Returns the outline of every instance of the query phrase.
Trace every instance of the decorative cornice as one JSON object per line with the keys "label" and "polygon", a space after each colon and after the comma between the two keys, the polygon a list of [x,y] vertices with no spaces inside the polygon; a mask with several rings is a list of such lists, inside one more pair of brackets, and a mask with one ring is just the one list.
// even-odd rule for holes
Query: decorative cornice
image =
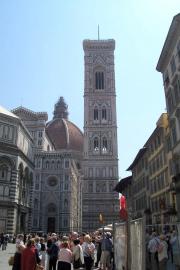
{"label": "decorative cornice", "polygon": [[84,40],[83,43],[83,47],[84,51],[91,50],[95,50],[99,49],[104,50],[114,50],[115,48],[115,40],[113,39],[109,39],[107,40]]}
{"label": "decorative cornice", "polygon": [[29,116],[34,117],[37,119],[42,119],[46,121],[48,120],[48,116],[47,112],[35,112],[31,110],[21,106],[20,106],[16,108],[11,111],[13,113],[17,115],[18,115],[18,113],[22,112]]}
{"label": "decorative cornice", "polygon": [[173,19],[167,35],[163,48],[156,67],[157,71],[162,72],[163,72],[166,64],[167,63],[169,62],[169,57],[171,57],[172,51],[176,43],[179,38],[180,34],[180,13],[175,16],[174,17]]}

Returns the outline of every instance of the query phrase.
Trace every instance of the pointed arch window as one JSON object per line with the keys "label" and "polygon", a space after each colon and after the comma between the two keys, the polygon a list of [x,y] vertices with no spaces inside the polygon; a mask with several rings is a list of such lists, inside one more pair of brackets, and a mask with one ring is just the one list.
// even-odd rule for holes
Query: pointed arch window
{"label": "pointed arch window", "polygon": [[66,198],[64,201],[64,209],[67,209],[68,207],[68,200]]}
{"label": "pointed arch window", "polygon": [[7,168],[4,164],[1,168],[0,166],[0,178],[3,178],[1,179],[6,180],[7,179],[8,171],[8,166]]}
{"label": "pointed arch window", "polygon": [[57,168],[62,168],[62,161],[58,160],[57,163]]}
{"label": "pointed arch window", "polygon": [[4,196],[9,196],[9,187],[7,185],[4,189]]}
{"label": "pointed arch window", "polygon": [[107,111],[105,107],[103,107],[102,110],[102,120],[107,120]]}
{"label": "pointed arch window", "polygon": [[49,161],[46,161],[46,169],[49,169]]}
{"label": "pointed arch window", "polygon": [[104,72],[102,71],[97,71],[95,74],[95,83],[96,89],[101,89],[99,90],[104,89]]}
{"label": "pointed arch window", "polygon": [[99,151],[99,141],[97,137],[95,137],[94,140],[94,151]]}
{"label": "pointed arch window", "polygon": [[106,137],[103,137],[102,144],[102,152],[105,153],[107,152],[107,149],[108,145]]}
{"label": "pointed arch window", "polygon": [[51,164],[51,168],[54,169],[55,165],[54,159]]}
{"label": "pointed arch window", "polygon": [[38,199],[34,199],[34,209],[38,209]]}
{"label": "pointed arch window", "polygon": [[94,108],[94,120],[98,120],[99,117],[98,112],[98,108]]}

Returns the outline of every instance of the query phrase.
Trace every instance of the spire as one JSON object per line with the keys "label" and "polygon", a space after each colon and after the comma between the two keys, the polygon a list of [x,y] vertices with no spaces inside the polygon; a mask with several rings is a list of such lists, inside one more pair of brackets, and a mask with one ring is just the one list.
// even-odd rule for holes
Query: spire
{"label": "spire", "polygon": [[65,102],[63,97],[60,97],[57,103],[55,104],[54,109],[54,115],[53,119],[58,119],[58,118],[62,119],[60,118],[68,119],[68,107],[66,103]]}

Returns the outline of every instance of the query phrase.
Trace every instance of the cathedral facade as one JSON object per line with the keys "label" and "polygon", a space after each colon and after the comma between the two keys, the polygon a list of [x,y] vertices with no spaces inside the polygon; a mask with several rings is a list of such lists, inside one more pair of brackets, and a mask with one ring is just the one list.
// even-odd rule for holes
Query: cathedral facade
{"label": "cathedral facade", "polygon": [[84,114],[84,135],[75,124],[68,120],[68,108],[62,96],[55,105],[53,119],[48,122],[48,116],[46,112],[35,112],[23,107],[19,107],[10,112],[0,106],[0,232],[16,233],[32,231],[53,232],[86,231],[92,231],[101,226],[99,222],[99,215],[103,216],[105,224],[112,223],[118,210],[118,199],[116,194],[113,190],[117,183],[118,179],[117,127],[116,110],[115,76],[114,71],[114,58],[115,40],[84,40],[83,45],[85,56]]}

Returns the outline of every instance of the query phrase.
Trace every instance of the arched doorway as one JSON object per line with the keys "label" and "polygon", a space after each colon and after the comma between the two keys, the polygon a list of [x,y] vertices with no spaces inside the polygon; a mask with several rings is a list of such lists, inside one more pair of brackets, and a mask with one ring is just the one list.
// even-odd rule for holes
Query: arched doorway
{"label": "arched doorway", "polygon": [[50,232],[52,233],[56,231],[56,205],[54,203],[50,203],[48,206],[48,210],[47,208],[48,212],[47,226],[47,230],[48,234]]}
{"label": "arched doorway", "polygon": [[50,233],[51,231],[51,233],[55,232],[55,221],[56,223],[55,217],[48,217],[47,232]]}

